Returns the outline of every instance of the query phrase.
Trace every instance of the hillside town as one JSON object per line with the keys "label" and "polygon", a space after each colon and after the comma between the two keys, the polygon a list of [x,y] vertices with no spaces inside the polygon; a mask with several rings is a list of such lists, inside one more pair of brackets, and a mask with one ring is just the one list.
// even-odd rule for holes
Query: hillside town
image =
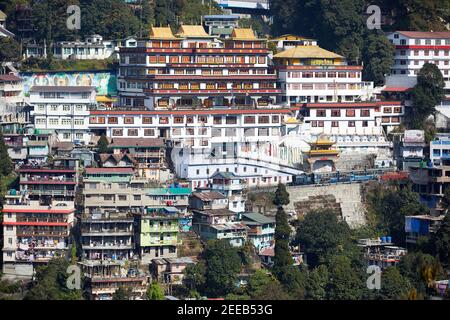
{"label": "hillside town", "polygon": [[[41,28],[35,21],[41,5],[30,0],[28,5],[11,0],[0,6],[0,230],[1,259],[0,300],[365,300],[441,300],[450,298],[450,187],[450,20],[442,31],[393,29],[368,36],[374,51],[369,64],[339,46],[332,49],[324,36],[301,28],[288,29],[276,19],[281,1],[214,1],[188,0],[176,20],[161,19],[163,10],[179,10],[173,2],[108,0],[113,7],[137,20],[134,33],[84,33],[55,31],[53,38],[33,37]],[[381,279],[381,288],[371,288],[367,279],[372,266]],[[383,11],[382,28],[396,27],[394,18]],[[79,270],[80,286],[68,286],[74,269]],[[201,9],[191,16],[185,12],[189,6]],[[141,23],[148,12],[152,12],[151,23]],[[66,2],[51,0],[55,6]]]}

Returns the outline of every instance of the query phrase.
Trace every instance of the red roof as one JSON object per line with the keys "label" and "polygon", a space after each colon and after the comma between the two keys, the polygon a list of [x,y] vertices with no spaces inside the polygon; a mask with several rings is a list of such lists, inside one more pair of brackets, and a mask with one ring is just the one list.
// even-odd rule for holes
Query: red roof
{"label": "red roof", "polygon": [[450,31],[438,32],[434,32],[414,31],[395,31],[398,33],[406,37],[413,38],[420,38],[439,39],[450,39]]}
{"label": "red roof", "polygon": [[409,176],[409,173],[407,172],[393,172],[389,173],[386,173],[379,178],[383,181],[404,180],[407,180]]}
{"label": "red roof", "polygon": [[0,81],[20,81],[23,79],[13,74],[3,74],[1,75],[0,76]]}
{"label": "red roof", "polygon": [[86,173],[89,174],[109,173],[116,173],[133,174],[134,172],[133,168],[129,168],[125,167],[121,168],[122,167],[114,167],[112,168],[86,168]]}
{"label": "red roof", "polygon": [[392,92],[405,92],[410,90],[413,88],[407,87],[387,87],[381,91]]}
{"label": "red roof", "polygon": [[269,247],[271,248],[266,248],[260,251],[259,255],[266,256],[271,256],[271,257],[275,256],[274,249],[273,247]]}
{"label": "red roof", "polygon": [[289,109],[230,109],[213,109],[209,110],[205,109],[199,110],[164,110],[142,111],[125,111],[127,110],[119,111],[90,111],[91,115],[200,115],[198,114],[207,115],[223,115],[246,114],[287,114],[292,111]]}
{"label": "red roof", "polygon": [[3,222],[3,225],[18,226],[61,226],[65,227],[69,225],[68,223],[64,223],[46,222]]}
{"label": "red roof", "polygon": [[21,209],[7,208],[9,209],[4,208],[2,211],[4,212],[2,213],[36,213],[55,214],[69,214],[75,211],[74,209],[62,210],[50,209],[46,210],[32,209]]}

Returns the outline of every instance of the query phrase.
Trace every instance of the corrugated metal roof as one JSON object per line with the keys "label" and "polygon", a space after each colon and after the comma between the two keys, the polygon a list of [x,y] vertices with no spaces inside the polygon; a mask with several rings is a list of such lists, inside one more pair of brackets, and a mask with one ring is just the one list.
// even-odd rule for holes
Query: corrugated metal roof
{"label": "corrugated metal roof", "polygon": [[275,55],[274,58],[313,58],[334,59],[343,59],[344,57],[342,56],[314,45],[315,46],[297,46],[293,48],[283,51]]}
{"label": "corrugated metal roof", "polygon": [[[241,216],[243,216],[243,220],[249,220],[262,224],[266,224],[275,223],[275,219],[274,218],[265,216],[259,213],[245,213]],[[246,223],[246,221],[243,221],[243,223]]]}

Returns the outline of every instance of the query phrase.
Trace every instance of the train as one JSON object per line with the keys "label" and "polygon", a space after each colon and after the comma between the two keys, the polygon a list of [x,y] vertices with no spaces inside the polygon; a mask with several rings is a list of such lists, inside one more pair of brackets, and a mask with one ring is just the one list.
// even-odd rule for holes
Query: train
{"label": "train", "polygon": [[365,182],[377,180],[380,176],[386,172],[386,170],[378,169],[371,169],[373,170],[355,171],[340,172],[338,171],[334,172],[322,173],[306,173],[298,175],[294,175],[292,178],[292,185],[310,185],[331,184],[344,183]]}

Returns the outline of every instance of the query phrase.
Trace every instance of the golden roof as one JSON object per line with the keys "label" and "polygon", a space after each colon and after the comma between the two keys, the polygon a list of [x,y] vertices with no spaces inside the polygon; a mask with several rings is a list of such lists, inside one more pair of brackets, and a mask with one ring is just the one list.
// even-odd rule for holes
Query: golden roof
{"label": "golden roof", "polygon": [[0,10],[0,19],[2,20],[6,20],[7,16],[4,12]]}
{"label": "golden roof", "polygon": [[151,27],[150,30],[150,38],[155,39],[177,39],[173,34],[170,27]]}
{"label": "golden roof", "polygon": [[326,139],[318,139],[317,141],[309,143],[311,144],[309,145],[328,145],[330,146],[335,144],[336,143]]}
{"label": "golden roof", "polygon": [[234,28],[232,34],[231,33],[231,38],[235,40],[258,40],[255,35],[253,29],[249,28]]}
{"label": "golden roof", "polygon": [[115,98],[111,98],[107,96],[103,96],[105,95],[101,96],[97,96],[96,99],[97,102],[101,102],[105,103],[110,102],[115,102],[118,100]]}
{"label": "golden roof", "polygon": [[293,48],[283,51],[275,55],[274,58],[312,58],[333,59],[343,59],[344,57],[327,50],[323,49],[318,46],[314,45],[308,46],[297,46]]}
{"label": "golden roof", "polygon": [[306,38],[304,37],[291,34],[285,34],[278,37],[271,39],[272,40],[277,40],[275,41],[284,40],[315,40],[311,38]]}
{"label": "golden roof", "polygon": [[186,37],[210,37],[205,31],[205,29],[200,25],[181,25],[180,29],[177,35],[177,36]]}

